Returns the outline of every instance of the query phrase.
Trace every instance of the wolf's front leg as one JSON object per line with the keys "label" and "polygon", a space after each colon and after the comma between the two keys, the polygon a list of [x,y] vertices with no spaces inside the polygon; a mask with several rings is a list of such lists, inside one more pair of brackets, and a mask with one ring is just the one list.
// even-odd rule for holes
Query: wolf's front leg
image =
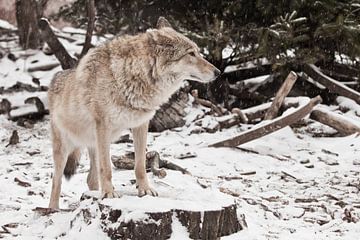
{"label": "wolf's front leg", "polygon": [[101,121],[96,124],[96,156],[99,163],[100,170],[99,174],[100,178],[100,183],[102,194],[102,198],[115,198],[120,196],[114,189],[112,182],[112,172],[110,162],[110,132],[105,123]]}
{"label": "wolf's front leg", "polygon": [[140,197],[146,195],[158,196],[158,193],[149,186],[148,179],[146,173],[146,147],[148,127],[148,122],[146,122],[146,123],[136,128],[133,128],[133,135],[135,151],[135,170],[136,180],[138,188],[138,194]]}

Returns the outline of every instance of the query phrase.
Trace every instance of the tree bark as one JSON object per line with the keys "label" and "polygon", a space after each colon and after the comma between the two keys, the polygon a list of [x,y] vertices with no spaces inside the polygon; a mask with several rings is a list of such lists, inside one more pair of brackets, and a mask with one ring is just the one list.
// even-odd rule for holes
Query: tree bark
{"label": "tree bark", "polygon": [[160,132],[169,129],[178,127],[182,127],[185,123],[184,117],[186,116],[185,107],[187,106],[188,98],[188,94],[186,89],[181,89],[174,94],[168,102],[162,105],[160,109],[156,112],[155,116],[151,120],[149,126],[149,130],[153,132]]}
{"label": "tree bark", "polygon": [[308,104],[301,106],[294,112],[284,117],[279,117],[268,123],[259,126],[255,126],[254,128],[244,132],[239,135],[229,139],[222,141],[209,145],[209,147],[235,147],[239,145],[253,140],[269,134],[285,127],[294,123],[298,121],[304,117],[312,111],[313,107],[321,102],[321,97],[319,96],[310,100]]}
{"label": "tree bark", "polygon": [[39,20],[38,25],[41,31],[41,36],[47,43],[51,49],[54,53],[56,57],[59,61],[61,65],[64,70],[67,69],[74,67],[76,65],[77,61],[76,59],[72,58],[58,39],[52,30],[49,23],[47,19],[43,18]]}
{"label": "tree bark", "polygon": [[[188,230],[189,236],[192,239],[214,240],[238,232],[246,227],[245,217],[237,214],[237,207],[235,203],[228,204],[224,203],[218,203],[216,198],[216,194],[212,196],[216,199],[208,199],[213,202],[214,209],[201,209],[202,202],[193,202],[193,207],[184,209],[178,205],[180,200],[172,199],[168,197],[157,199],[159,205],[155,207],[156,211],[153,211],[154,207],[150,206],[148,211],[146,205],[142,206],[140,211],[138,208],[128,207],[121,208],[120,204],[116,204],[116,200],[107,200],[106,203],[98,199],[94,192],[84,193],[80,200],[92,199],[98,202],[100,217],[100,224],[103,231],[112,239],[129,239],[138,240],[157,239],[162,240],[169,239],[174,231],[173,226],[173,220],[176,219]],[[92,216],[86,207],[79,212],[72,222],[82,216],[85,223],[91,223],[93,218],[98,218],[98,216]],[[139,201],[138,197],[133,196],[134,201]],[[146,204],[147,201],[152,201],[144,198],[143,203]],[[184,199],[184,201],[191,201],[191,199]],[[156,208],[164,205],[168,207]],[[194,206],[199,205],[198,210]],[[141,214],[141,218],[135,218]],[[135,219],[130,218],[134,215]]]}
{"label": "tree bark", "polygon": [[80,58],[84,56],[87,53],[91,46],[91,41],[94,28],[95,18],[95,0],[87,0],[87,8],[88,20],[86,36],[84,45],[82,51],[80,55]]}
{"label": "tree bark", "polygon": [[38,19],[42,16],[42,6],[39,5],[36,0],[16,0],[16,17],[18,28],[19,42],[23,49],[27,49],[30,48],[35,49],[39,48],[42,42],[37,24]]}

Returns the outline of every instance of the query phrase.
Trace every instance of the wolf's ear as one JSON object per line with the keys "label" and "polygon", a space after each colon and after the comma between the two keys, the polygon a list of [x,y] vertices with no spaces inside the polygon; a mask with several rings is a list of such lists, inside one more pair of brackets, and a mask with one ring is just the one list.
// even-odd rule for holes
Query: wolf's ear
{"label": "wolf's ear", "polygon": [[164,17],[160,16],[157,22],[156,27],[158,29],[160,29],[166,27],[172,28],[171,24],[167,21]]}

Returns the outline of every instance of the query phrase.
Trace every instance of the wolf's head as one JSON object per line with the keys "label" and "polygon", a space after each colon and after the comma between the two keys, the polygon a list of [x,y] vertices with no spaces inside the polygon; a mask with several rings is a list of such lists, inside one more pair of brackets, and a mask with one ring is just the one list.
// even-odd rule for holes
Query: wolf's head
{"label": "wolf's head", "polygon": [[153,47],[157,71],[159,76],[164,75],[172,76],[178,80],[192,80],[205,83],[215,80],[221,73],[217,68],[203,58],[200,53],[199,48],[195,43],[183,35],[174,30],[166,19],[162,17],[160,17],[157,24],[157,29],[151,29],[147,31],[152,47]]}

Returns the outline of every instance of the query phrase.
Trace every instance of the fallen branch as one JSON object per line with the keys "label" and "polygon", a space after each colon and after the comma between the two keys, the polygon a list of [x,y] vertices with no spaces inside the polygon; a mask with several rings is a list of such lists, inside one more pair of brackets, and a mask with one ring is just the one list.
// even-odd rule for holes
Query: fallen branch
{"label": "fallen branch", "polygon": [[210,108],[216,113],[217,113],[218,116],[222,116],[223,114],[223,110],[219,107],[211,102],[211,101],[199,98],[198,93],[199,92],[195,89],[191,91],[191,95],[194,97],[195,104],[196,103],[203,106]]}
{"label": "fallen branch", "polygon": [[84,56],[87,53],[91,46],[91,41],[94,28],[95,18],[95,1],[93,0],[87,0],[87,8],[88,22],[86,36],[82,51],[80,55],[80,58]]}
{"label": "fallen branch", "polygon": [[[146,153],[146,167],[148,170],[149,168],[152,173],[160,178],[162,178],[166,176],[166,174],[165,170],[160,168],[164,168],[182,172],[183,174],[187,174],[192,175],[187,170],[175,164],[165,160],[161,159],[159,153],[155,151],[151,151]],[[132,170],[134,169],[135,163],[135,156],[134,152],[129,152],[122,156],[113,156],[112,155],[111,160],[114,166],[119,169]]]}
{"label": "fallen branch", "polygon": [[277,116],[280,108],[285,98],[291,90],[297,79],[297,76],[295,72],[291,71],[282,85],[276,94],[271,106],[267,111],[265,115],[264,120],[270,120]]}
{"label": "fallen branch", "polygon": [[222,141],[209,145],[209,147],[235,147],[239,145],[253,140],[269,134],[296,122],[303,118],[310,113],[315,105],[319,104],[322,100],[320,96],[317,96],[309,101],[307,104],[301,105],[293,112],[287,115],[278,117],[271,121],[265,124],[261,123],[250,130],[246,131],[239,135],[229,139]]}
{"label": "fallen branch", "polygon": [[53,69],[57,67],[58,65],[59,67],[59,63],[57,62],[53,62],[51,63],[47,63],[42,65],[38,65],[30,67],[26,70],[29,72],[42,71],[48,71]]}
{"label": "fallen branch", "polygon": [[21,180],[16,177],[15,176],[14,180],[17,184],[23,187],[29,187],[32,185],[28,182],[26,182]]}
{"label": "fallen branch", "polygon": [[339,114],[332,112],[328,111],[328,110],[321,106],[317,106],[312,112],[311,111],[310,118],[314,120],[322,123],[331,127],[335,129],[344,136],[349,135],[356,133],[360,133],[360,125],[355,125],[355,124],[351,122],[351,120]]}
{"label": "fallen branch", "polygon": [[312,64],[307,64],[303,67],[304,72],[316,81],[328,88],[331,91],[340,95],[342,95],[349,98],[354,100],[355,101],[360,104],[360,93],[346,86],[338,81],[327,76],[321,72],[319,68]]}
{"label": "fallen branch", "polygon": [[38,23],[38,24],[40,31],[41,36],[46,43],[47,43],[54,53],[56,57],[60,62],[61,65],[63,69],[67,69],[71,68],[75,66],[77,62],[78,61],[69,55],[69,54],[53,32],[50,26],[49,21],[45,18],[41,18]]}

